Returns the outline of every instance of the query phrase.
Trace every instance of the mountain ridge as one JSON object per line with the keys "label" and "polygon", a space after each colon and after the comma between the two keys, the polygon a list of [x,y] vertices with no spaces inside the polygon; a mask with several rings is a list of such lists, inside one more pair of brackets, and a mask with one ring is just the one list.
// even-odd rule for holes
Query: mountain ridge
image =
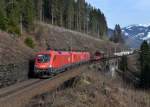
{"label": "mountain ridge", "polygon": [[133,24],[126,27],[123,27],[122,29],[123,37],[125,41],[126,45],[127,45],[132,48],[139,48],[141,44],[144,40],[148,41],[150,44],[150,24]]}
{"label": "mountain ridge", "polygon": [[[145,40],[149,43],[150,43],[150,23],[146,24],[132,24],[128,26],[121,28],[122,30],[122,35],[126,45],[131,48],[139,48],[142,42]],[[113,35],[113,29],[109,28],[107,34],[109,38]]]}

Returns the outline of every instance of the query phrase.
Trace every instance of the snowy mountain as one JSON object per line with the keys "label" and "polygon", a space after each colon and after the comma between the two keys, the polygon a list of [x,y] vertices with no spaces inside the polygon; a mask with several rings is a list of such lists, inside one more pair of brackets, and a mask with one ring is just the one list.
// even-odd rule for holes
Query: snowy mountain
{"label": "snowy mountain", "polygon": [[124,35],[124,39],[125,39],[127,45],[134,48],[140,47],[141,44],[143,40],[148,40],[146,41],[150,42],[150,24],[143,24],[145,25],[139,24],[134,24],[136,25],[132,25],[122,28],[122,31]]}

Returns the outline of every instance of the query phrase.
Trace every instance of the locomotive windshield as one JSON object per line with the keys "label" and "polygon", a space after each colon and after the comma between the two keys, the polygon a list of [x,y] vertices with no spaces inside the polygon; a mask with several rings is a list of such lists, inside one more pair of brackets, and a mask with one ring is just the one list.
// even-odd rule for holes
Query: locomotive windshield
{"label": "locomotive windshield", "polygon": [[50,61],[50,55],[46,54],[42,54],[37,56],[37,61],[40,63],[45,63]]}

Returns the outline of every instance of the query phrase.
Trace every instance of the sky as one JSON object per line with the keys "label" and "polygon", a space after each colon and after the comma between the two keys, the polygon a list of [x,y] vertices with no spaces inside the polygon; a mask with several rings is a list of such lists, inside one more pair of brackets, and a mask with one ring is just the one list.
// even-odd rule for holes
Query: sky
{"label": "sky", "polygon": [[101,9],[101,10],[105,15],[108,25],[109,28],[114,28],[115,24],[120,24],[122,28],[123,27],[128,26],[134,24],[150,24],[150,0],[85,0],[93,6],[97,8]]}

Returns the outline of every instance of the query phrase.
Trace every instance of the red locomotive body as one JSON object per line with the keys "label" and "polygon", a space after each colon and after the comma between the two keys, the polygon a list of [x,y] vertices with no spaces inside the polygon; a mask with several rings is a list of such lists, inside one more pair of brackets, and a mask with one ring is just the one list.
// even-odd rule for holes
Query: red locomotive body
{"label": "red locomotive body", "polygon": [[71,52],[57,51],[49,50],[51,51],[37,53],[35,60],[35,69],[34,71],[35,75],[42,76],[54,74],[56,74],[63,71],[67,68],[80,64],[87,62],[90,60],[90,53],[88,52]]}

